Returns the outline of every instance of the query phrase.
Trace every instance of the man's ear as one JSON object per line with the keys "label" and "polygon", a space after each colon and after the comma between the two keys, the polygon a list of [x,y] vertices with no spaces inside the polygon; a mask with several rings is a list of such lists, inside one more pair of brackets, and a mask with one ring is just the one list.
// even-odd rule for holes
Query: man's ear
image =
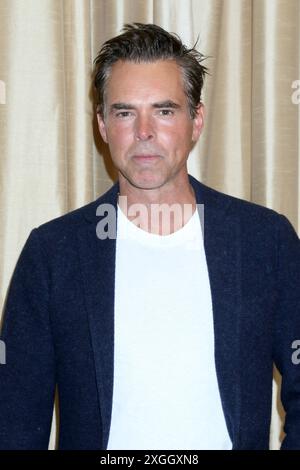
{"label": "man's ear", "polygon": [[192,140],[193,142],[197,142],[198,140],[204,125],[204,106],[201,102],[197,107],[196,110],[196,114],[193,120],[193,125]]}
{"label": "man's ear", "polygon": [[106,127],[105,122],[103,116],[99,113],[101,112],[97,112],[97,118],[99,131],[104,142],[108,143],[107,136]]}

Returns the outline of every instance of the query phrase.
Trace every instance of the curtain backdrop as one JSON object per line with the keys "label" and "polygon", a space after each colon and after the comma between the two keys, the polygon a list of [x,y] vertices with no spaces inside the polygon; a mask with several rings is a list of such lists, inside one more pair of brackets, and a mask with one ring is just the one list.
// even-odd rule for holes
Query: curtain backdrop
{"label": "curtain backdrop", "polygon": [[[299,199],[300,63],[300,0],[0,0],[0,280],[0,309],[3,305],[8,285],[19,253],[31,229],[51,219],[87,203],[108,189],[116,175],[111,165],[107,151],[97,135],[91,100],[91,73],[93,61],[102,43],[120,31],[124,22],[152,22],[179,34],[188,45],[193,45],[199,35],[198,49],[210,57],[206,62],[211,74],[207,79],[204,92],[206,111],[205,129],[189,160],[189,172],[206,184],[224,192],[274,209],[286,215],[300,233]],[[280,429],[277,377],[274,389],[271,447],[278,448]],[[55,448],[55,420],[49,446]]]}

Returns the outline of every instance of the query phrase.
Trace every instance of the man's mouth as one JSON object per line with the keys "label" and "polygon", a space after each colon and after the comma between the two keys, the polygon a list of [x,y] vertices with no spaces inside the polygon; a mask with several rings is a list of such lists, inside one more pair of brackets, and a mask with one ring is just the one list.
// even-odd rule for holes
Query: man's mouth
{"label": "man's mouth", "polygon": [[156,161],[161,158],[160,155],[146,154],[137,154],[133,156],[133,158],[136,162],[143,163],[151,163]]}

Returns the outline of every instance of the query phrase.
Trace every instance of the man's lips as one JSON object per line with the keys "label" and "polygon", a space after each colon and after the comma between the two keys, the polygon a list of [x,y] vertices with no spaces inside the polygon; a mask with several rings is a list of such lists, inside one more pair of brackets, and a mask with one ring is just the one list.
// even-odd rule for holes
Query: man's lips
{"label": "man's lips", "polygon": [[136,154],[138,155],[134,155],[133,158],[135,161],[143,163],[152,162],[156,161],[156,160],[161,158],[160,155],[146,154]]}

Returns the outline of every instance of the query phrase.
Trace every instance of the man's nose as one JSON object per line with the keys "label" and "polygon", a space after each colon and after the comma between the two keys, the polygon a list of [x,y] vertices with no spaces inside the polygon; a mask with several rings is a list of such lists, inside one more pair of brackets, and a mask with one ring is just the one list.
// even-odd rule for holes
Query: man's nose
{"label": "man's nose", "polygon": [[140,116],[136,119],[135,128],[135,135],[137,140],[145,141],[150,140],[154,137],[154,132],[152,119],[150,116],[146,116],[144,115],[145,116]]}

